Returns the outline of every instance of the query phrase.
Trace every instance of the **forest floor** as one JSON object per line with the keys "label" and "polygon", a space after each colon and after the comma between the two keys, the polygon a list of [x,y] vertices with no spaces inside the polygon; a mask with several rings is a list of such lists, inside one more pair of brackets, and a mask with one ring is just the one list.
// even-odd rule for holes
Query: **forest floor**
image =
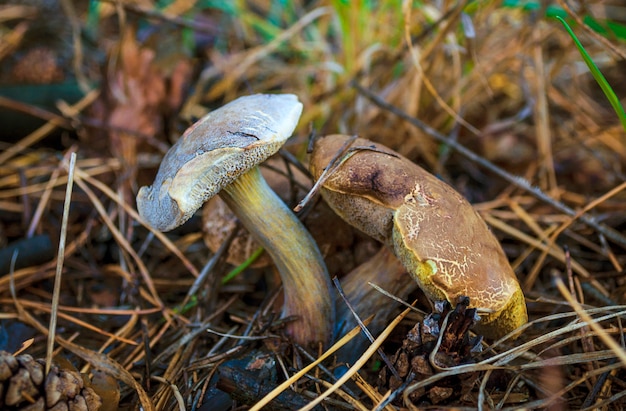
{"label": "forest floor", "polygon": [[[617,1],[558,2],[546,9],[532,2],[271,1],[225,2],[201,1],[28,1],[0,3],[0,350],[61,362],[80,371],[103,399],[103,409],[212,410],[248,409],[285,381],[289,381],[266,409],[555,409],[624,409],[626,388],[624,339],[626,239],[626,130],[557,15],[563,15],[623,105],[626,94],[626,8]],[[434,309],[419,289],[403,297],[409,306],[393,305],[373,348],[352,369],[326,347],[293,346],[280,317],[282,290],[271,259],[261,255],[259,264],[241,265],[257,246],[247,241],[245,231],[222,214],[197,213],[183,226],[165,234],[152,229],[139,217],[135,198],[140,187],[151,184],[165,153],[187,128],[207,113],[239,97],[256,93],[294,93],[305,107],[293,136],[262,172],[275,175],[277,192],[292,209],[312,187],[307,149],[310,137],[332,134],[358,135],[389,147],[448,183],[472,203],[500,242],[524,292],[530,322],[516,335],[480,341],[464,329],[456,336],[461,344],[479,343],[477,349],[448,361],[432,356],[439,334],[431,326],[445,317]],[[378,252],[381,244],[341,221],[316,195],[304,221],[317,242],[331,277],[341,279]],[[217,226],[219,245],[238,239],[247,255],[240,259],[208,246],[208,227]],[[381,353],[405,373],[392,385]],[[327,353],[319,367],[304,368]],[[421,341],[405,339],[419,329]]]}

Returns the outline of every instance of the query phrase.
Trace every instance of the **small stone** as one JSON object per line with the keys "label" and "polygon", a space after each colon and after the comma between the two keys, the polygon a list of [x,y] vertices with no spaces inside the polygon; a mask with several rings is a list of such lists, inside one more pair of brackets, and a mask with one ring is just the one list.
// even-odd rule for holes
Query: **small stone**
{"label": "small stone", "polygon": [[419,355],[414,357],[411,361],[411,368],[415,373],[419,375],[428,376],[433,375],[433,371],[428,359],[425,355]]}

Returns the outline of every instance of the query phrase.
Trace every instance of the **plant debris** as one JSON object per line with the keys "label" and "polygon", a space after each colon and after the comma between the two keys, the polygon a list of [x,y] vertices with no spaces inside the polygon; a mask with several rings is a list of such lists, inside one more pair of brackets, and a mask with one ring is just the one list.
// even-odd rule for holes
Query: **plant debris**
{"label": "plant debris", "polygon": [[[64,369],[56,365],[52,367],[49,373],[45,373],[43,361],[37,361],[27,354],[14,356],[5,351],[0,351],[0,407],[6,411],[17,410],[57,410],[66,409],[78,411],[101,411],[102,397],[91,387],[90,380],[86,378],[88,386],[85,383],[85,379],[77,371]],[[110,406],[116,406],[111,403],[111,398],[107,397]]]}
{"label": "plant debris", "polygon": [[[392,362],[400,379],[391,373],[388,368],[383,368],[379,374],[378,389],[383,393],[388,390],[396,392],[415,380],[421,380],[433,375],[439,369],[452,367],[473,362],[472,356],[480,352],[482,336],[470,337],[469,331],[471,326],[479,320],[475,309],[468,309],[469,299],[464,297],[453,309],[448,302],[440,302],[435,305],[439,312],[429,314],[409,331],[401,346],[391,358]],[[435,385],[422,390],[412,392],[409,398],[415,406],[437,405],[447,401],[458,400],[469,393],[477,379],[470,376],[452,377],[440,381]],[[396,403],[401,404],[400,398]],[[430,403],[425,402],[426,398]]]}

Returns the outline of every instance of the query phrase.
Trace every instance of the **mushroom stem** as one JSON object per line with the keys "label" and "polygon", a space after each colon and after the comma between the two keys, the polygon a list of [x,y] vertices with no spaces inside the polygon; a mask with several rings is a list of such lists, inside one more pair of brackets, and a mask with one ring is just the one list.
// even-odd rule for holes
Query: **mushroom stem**
{"label": "mushroom stem", "polygon": [[[382,246],[380,250],[371,258],[355,268],[339,280],[345,296],[361,319],[365,319],[374,314],[376,315],[368,326],[368,330],[375,336],[382,331],[389,322],[391,316],[400,304],[372,287],[367,283],[373,283],[401,300],[406,300],[411,292],[417,289],[418,285],[388,247]],[[337,354],[338,362],[352,364],[364,353],[370,343],[364,335],[358,335],[340,349]],[[347,305],[341,299],[337,299],[337,311],[336,334],[338,338],[344,335],[357,325],[357,321]]]}
{"label": "mushroom stem", "polygon": [[222,190],[219,194],[243,224],[271,256],[280,274],[284,289],[283,316],[298,316],[297,321],[289,323],[287,333],[298,343],[306,345],[319,342],[328,345],[331,341],[334,323],[334,307],[331,297],[331,288],[329,276],[319,249],[307,230],[291,211],[271,189],[261,175],[258,167],[254,167]]}

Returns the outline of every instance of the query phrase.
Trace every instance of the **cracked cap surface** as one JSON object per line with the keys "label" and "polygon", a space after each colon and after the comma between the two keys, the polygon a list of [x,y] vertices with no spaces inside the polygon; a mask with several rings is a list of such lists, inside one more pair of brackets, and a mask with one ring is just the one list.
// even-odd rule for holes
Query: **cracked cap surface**
{"label": "cracked cap surface", "polygon": [[[482,218],[462,195],[445,183],[404,157],[384,146],[358,137],[350,147],[365,147],[344,162],[323,185],[322,194],[331,207],[349,223],[391,247],[423,291],[433,301],[445,299],[455,304],[460,296],[470,297],[470,306],[478,308],[481,316],[481,330],[487,336],[502,336],[527,322],[526,306],[519,283],[499,243]],[[311,169],[316,179],[350,136],[332,135],[318,138],[311,159]]]}

